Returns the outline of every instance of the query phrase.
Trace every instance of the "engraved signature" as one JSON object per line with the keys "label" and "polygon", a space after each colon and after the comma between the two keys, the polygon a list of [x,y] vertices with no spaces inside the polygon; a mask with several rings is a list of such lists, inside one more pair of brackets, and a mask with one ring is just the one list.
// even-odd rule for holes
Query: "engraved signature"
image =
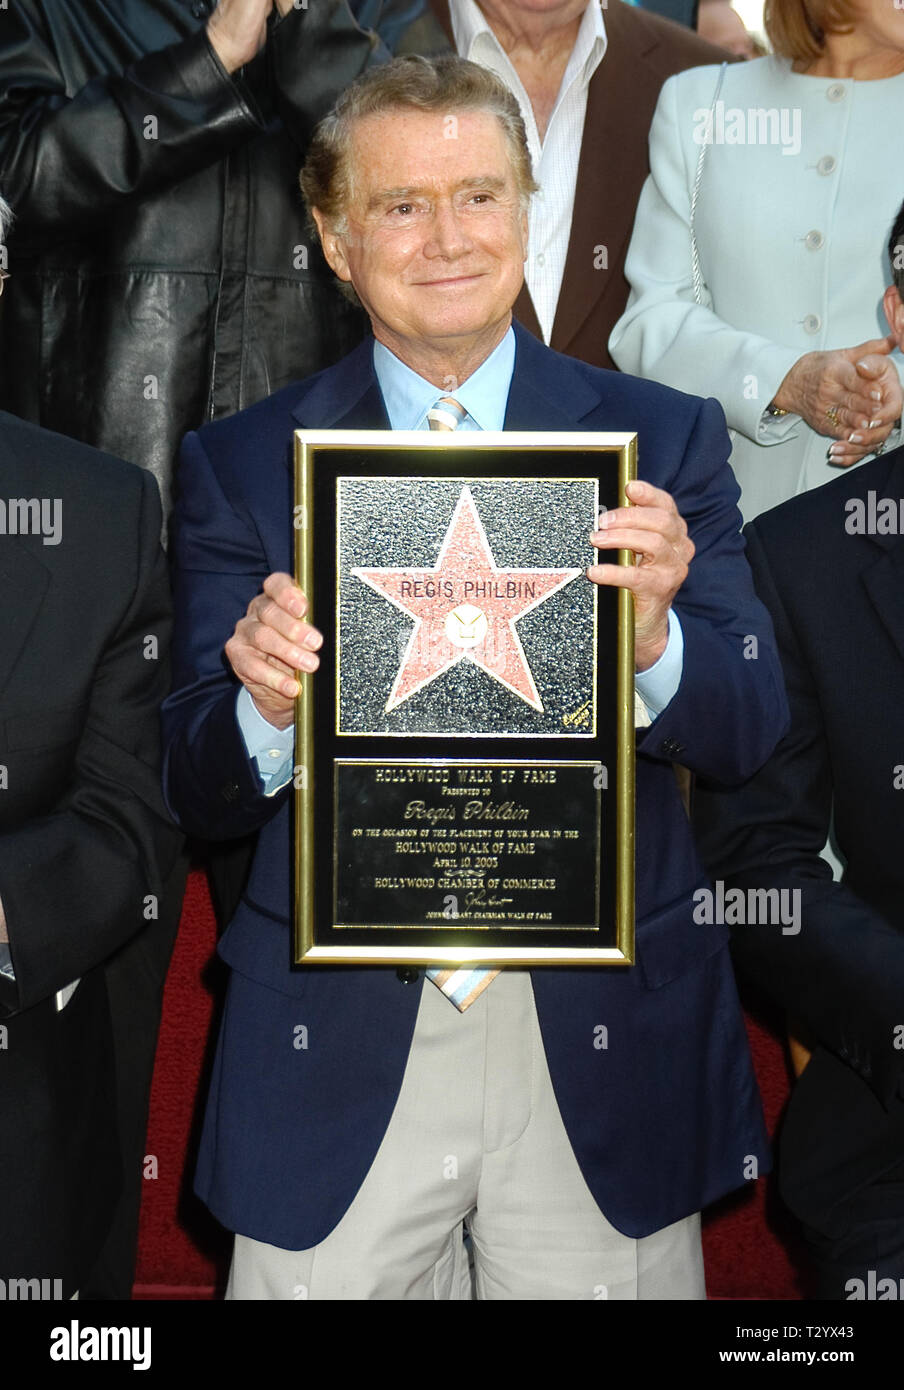
{"label": "engraved signature", "polygon": [[514,899],[507,897],[498,897],[492,894],[488,896],[485,887],[468,892],[465,898],[465,910],[468,911],[478,907],[496,907],[511,904]]}
{"label": "engraved signature", "polygon": [[589,698],[575,710],[562,716],[562,722],[565,727],[581,727],[590,723],[590,710],[591,702]]}

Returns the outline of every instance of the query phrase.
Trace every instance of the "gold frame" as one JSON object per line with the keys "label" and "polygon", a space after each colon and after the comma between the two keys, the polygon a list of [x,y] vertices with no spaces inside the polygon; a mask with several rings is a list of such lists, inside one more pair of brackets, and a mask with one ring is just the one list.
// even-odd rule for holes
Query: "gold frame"
{"label": "gold frame", "polygon": [[[314,942],[315,889],[314,786],[314,702],[317,676],[298,671],[301,690],[295,704],[295,793],[294,954],[296,963],[330,964],[415,965],[631,965],[634,957],[635,798],[634,681],[634,608],[631,590],[618,589],[618,622],[616,738],[619,750],[616,780],[616,946],[603,948],[455,947],[321,946]],[[296,430],[295,435],[295,471],[294,544],[295,576],[308,598],[307,620],[317,624],[313,532],[314,452],[359,447],[376,450],[469,448],[515,451],[539,447],[561,451],[618,453],[619,506],[629,506],[625,485],[637,477],[637,436],[626,432],[440,432],[365,430]],[[633,564],[633,552],[617,551],[618,564]],[[469,760],[441,758],[442,763]]]}

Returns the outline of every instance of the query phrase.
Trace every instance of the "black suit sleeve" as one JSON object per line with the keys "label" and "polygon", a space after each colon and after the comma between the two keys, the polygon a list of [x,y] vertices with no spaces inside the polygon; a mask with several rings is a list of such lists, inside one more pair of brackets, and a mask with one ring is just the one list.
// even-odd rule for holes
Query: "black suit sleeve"
{"label": "black suit sleeve", "polygon": [[145,55],[120,72],[92,80],[74,94],[68,94],[64,70],[41,14],[41,7],[30,0],[19,0],[0,16],[0,188],[15,212],[18,244],[25,246],[100,223],[120,201],[168,187],[225,157],[232,149],[266,128],[249,86],[226,72],[202,30],[181,41]]}
{"label": "black suit sleeve", "polygon": [[694,819],[700,849],[710,875],[731,890],[779,889],[798,894],[799,926],[775,921],[732,926],[732,951],[738,966],[794,1018],[802,1020],[818,1041],[861,1074],[886,1106],[896,1097],[904,1072],[904,1053],[894,1046],[904,997],[904,939],[885,919],[849,889],[833,880],[830,867],[820,856],[829,831],[832,803],[831,751],[826,738],[819,697],[774,576],[767,551],[754,524],[747,528],[748,551],[758,592],[772,615],[786,681],[791,715],[790,729],[762,770],[736,791],[722,792],[698,783]]}
{"label": "black suit sleeve", "polygon": [[[131,597],[94,670],[89,703],[77,751],[74,774],[51,811],[0,835],[0,897],[6,917],[15,982],[0,977],[2,1004],[9,1010],[27,1009],[104,961],[115,949],[148,923],[161,899],[163,881],[173,862],[182,838],[165,812],[160,785],[159,708],[168,686],[171,618],[167,570],[159,542],[161,515],[159,496],[153,476],[138,470],[132,516],[121,506],[116,525],[133,528],[136,560]],[[148,637],[157,638],[157,659],[148,659]],[[111,607],[122,600],[111,580]],[[95,564],[95,556],[85,548],[84,565]]]}

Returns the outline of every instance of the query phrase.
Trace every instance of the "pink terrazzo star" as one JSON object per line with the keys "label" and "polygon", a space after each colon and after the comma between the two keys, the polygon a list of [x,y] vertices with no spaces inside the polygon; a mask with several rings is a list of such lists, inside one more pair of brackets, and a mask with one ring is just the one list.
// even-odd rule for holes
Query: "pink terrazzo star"
{"label": "pink terrazzo star", "polygon": [[582,569],[498,568],[469,488],[463,487],[434,568],[355,568],[350,572],[416,621],[385,708],[389,712],[461,660],[470,660],[539,712],[544,710],[515,625],[518,620],[580,574]]}

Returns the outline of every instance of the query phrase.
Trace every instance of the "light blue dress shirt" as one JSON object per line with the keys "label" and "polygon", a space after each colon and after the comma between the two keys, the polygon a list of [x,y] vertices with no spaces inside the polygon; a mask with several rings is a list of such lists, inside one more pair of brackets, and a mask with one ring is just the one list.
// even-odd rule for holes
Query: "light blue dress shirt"
{"label": "light blue dress shirt", "polygon": [[[467,380],[453,389],[441,390],[412,370],[379,342],[374,342],[374,368],[392,429],[416,430],[427,428],[426,414],[442,395],[451,395],[468,412],[458,429],[502,431],[515,360],[515,339],[511,326],[498,346]],[[293,771],[294,727],[279,731],[261,716],[244,686],[237,697],[237,720],[249,755],[256,763],[266,796],[275,795],[289,780]],[[678,689],[683,668],[683,636],[678,618],[670,609],[668,642],[662,657],[648,670],[635,676],[635,687],[652,720],[661,713]]]}
{"label": "light blue dress shirt", "polygon": [[418,375],[379,342],[374,343],[374,367],[392,429],[424,430],[428,428],[426,413],[443,396],[452,396],[468,413],[458,430],[502,431],[515,360],[515,337],[511,326],[500,343],[483,363],[462,384],[442,390]]}

